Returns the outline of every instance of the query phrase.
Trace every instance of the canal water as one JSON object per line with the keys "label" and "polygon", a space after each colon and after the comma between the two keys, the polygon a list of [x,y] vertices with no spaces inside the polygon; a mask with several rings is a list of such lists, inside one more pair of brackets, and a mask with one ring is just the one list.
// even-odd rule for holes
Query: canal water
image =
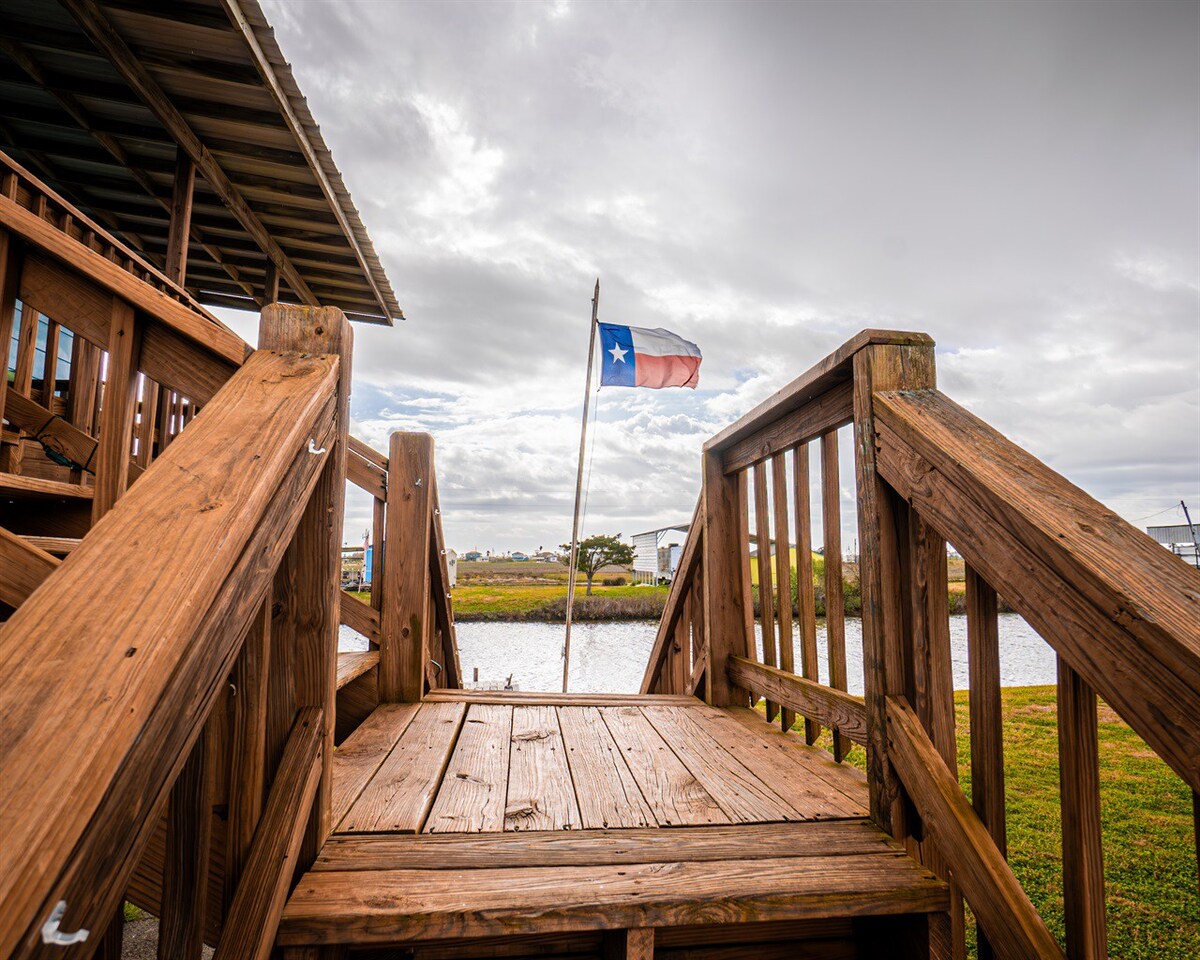
{"label": "canal water", "polygon": [[[531,691],[561,691],[563,624],[512,622],[470,622],[457,624],[460,658],[465,680],[471,681],[478,667],[480,683],[503,683],[511,675],[514,688]],[[571,691],[637,693],[658,626],[651,621],[581,623],[572,626]],[[1055,654],[1027,622],[1017,614],[1000,614],[1001,683],[1007,687],[1055,683]],[[846,620],[847,671],[849,691],[856,694],[863,693],[861,619]],[[968,687],[966,616],[950,617],[952,656],[955,688]],[[828,683],[824,621],[818,623],[819,670],[821,682]],[[343,650],[366,649],[366,639],[343,626],[340,645]]]}

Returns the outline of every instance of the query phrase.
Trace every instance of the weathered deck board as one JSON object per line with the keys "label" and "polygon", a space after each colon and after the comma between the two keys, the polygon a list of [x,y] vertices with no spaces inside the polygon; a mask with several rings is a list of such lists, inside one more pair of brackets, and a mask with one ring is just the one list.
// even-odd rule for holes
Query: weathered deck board
{"label": "weathered deck board", "polygon": [[471,704],[443,781],[425,826],[426,833],[503,831],[508,778],[513,708],[505,705]]}
{"label": "weathered deck board", "polygon": [[730,823],[730,819],[655,730],[638,707],[601,707],[600,712],[660,826],[671,826]]}
{"label": "weathered deck board", "polygon": [[344,832],[416,832],[420,830],[440,782],[466,708],[463,703],[424,703],[419,709],[388,756],[343,819],[340,829]]}
{"label": "weathered deck board", "polygon": [[558,714],[580,811],[582,826],[586,829],[614,827],[641,827],[654,825],[656,821],[619,749],[596,707],[558,707]]}
{"label": "weathered deck board", "polygon": [[508,793],[504,816],[504,830],[509,831],[579,828],[581,820],[555,707],[529,705],[513,707]]}
{"label": "weathered deck board", "polygon": [[647,707],[642,711],[658,732],[723,810],[735,821],[752,822],[802,819],[801,813],[730,754],[685,712],[657,707]]}
{"label": "weathered deck board", "polygon": [[545,866],[764,859],[809,856],[861,855],[902,849],[876,826],[863,819],[712,826],[676,830],[647,828],[517,833],[388,835],[343,834],[330,839],[324,846],[313,869],[320,870],[471,869],[538,865]]}
{"label": "weathered deck board", "polygon": [[[303,878],[286,907],[277,942],[283,945],[344,942],[364,943],[589,929],[616,929],[646,926],[892,914],[947,909],[946,886],[902,853],[735,860],[464,870],[312,871]],[[463,894],[469,890],[470,907]]]}
{"label": "weathered deck board", "polygon": [[335,752],[332,765],[331,822],[335,830],[384,761],[417,712],[418,704],[381,704]]}

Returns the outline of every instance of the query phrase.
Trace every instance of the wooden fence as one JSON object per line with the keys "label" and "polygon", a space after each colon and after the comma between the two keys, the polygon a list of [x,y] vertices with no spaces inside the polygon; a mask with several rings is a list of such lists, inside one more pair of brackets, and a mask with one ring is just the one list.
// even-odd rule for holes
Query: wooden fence
{"label": "wooden fence", "polygon": [[[694,692],[719,705],[765,700],[765,719],[789,729],[798,715],[809,743],[829,726],[836,760],[854,743],[865,745],[872,817],[950,884],[956,901],[945,948],[964,955],[963,897],[979,925],[980,956],[1017,958],[1065,956],[1006,863],[1005,810],[1022,799],[1005,794],[997,613],[998,593],[1034,627],[1056,652],[1066,951],[1071,960],[1107,956],[1097,741],[1097,695],[1102,696],[1195,792],[1200,784],[1200,577],[1192,569],[936,390],[933,343],[926,335],[867,330],[704,445],[702,493],[642,686],[644,693]],[[847,693],[842,589],[839,441],[853,431],[865,696]],[[958,787],[947,581],[947,543],[965,559],[970,685],[971,800]],[[828,669],[820,678],[811,557],[810,447],[819,447]],[[751,562],[757,572],[761,645],[754,624]]]}

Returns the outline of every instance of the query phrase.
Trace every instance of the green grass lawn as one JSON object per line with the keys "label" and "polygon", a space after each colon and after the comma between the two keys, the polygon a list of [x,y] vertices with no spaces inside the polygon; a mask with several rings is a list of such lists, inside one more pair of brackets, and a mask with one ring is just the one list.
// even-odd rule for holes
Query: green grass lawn
{"label": "green grass lawn", "polygon": [[[1191,795],[1187,787],[1111,709],[1101,703],[1098,723],[1102,814],[1110,955],[1115,960],[1189,960],[1200,957],[1200,927]],[[1031,901],[1061,943],[1064,936],[1055,687],[1004,688],[1003,697],[1009,861]],[[956,692],[959,775],[965,793],[970,797],[970,767],[967,692]],[[863,767],[864,751],[856,746],[848,761]],[[827,732],[821,745],[831,748]]]}
{"label": "green grass lawn", "polygon": [[[556,585],[526,584],[477,584],[461,582],[451,590],[456,619],[482,613],[499,615],[528,613],[555,600],[566,599],[567,584]],[[610,599],[627,598],[639,598],[654,594],[666,595],[667,587],[623,586],[604,586],[597,582],[593,587],[593,597]],[[586,584],[582,582],[576,588],[576,603],[586,602],[585,596]]]}

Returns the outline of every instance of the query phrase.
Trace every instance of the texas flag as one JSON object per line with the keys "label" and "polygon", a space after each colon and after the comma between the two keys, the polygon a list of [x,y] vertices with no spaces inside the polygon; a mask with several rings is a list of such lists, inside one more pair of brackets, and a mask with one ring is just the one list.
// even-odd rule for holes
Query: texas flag
{"label": "texas flag", "polygon": [[658,388],[674,386],[696,388],[702,356],[697,345],[661,328],[652,329],[604,323],[599,323],[602,360],[601,385]]}

